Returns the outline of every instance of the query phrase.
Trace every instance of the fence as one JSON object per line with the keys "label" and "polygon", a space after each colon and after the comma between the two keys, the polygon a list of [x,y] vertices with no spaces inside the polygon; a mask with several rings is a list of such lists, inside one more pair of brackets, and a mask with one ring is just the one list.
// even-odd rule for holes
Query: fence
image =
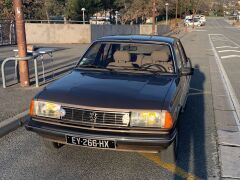
{"label": "fence", "polygon": [[3,45],[15,45],[16,43],[16,35],[15,22],[12,20],[1,20],[0,18],[0,46]]}
{"label": "fence", "polygon": [[28,23],[33,23],[48,24],[89,24],[89,21],[83,21],[67,20],[38,20],[30,19],[32,20],[26,19],[25,22]]}

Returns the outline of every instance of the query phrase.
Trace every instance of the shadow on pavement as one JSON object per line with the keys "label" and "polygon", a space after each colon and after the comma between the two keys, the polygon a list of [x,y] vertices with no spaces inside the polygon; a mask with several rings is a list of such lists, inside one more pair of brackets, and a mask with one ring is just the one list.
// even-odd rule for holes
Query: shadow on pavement
{"label": "shadow on pavement", "polygon": [[[190,90],[185,111],[179,117],[179,131],[180,135],[179,138],[179,142],[177,166],[185,170],[186,172],[191,173],[195,176],[199,177],[201,179],[207,179],[206,157],[205,146],[205,127],[204,104],[204,95],[203,93],[204,89],[203,85],[205,80],[205,74],[200,70],[198,65],[196,65],[194,75],[191,80],[190,85]],[[179,176],[175,175],[175,180],[179,179]]]}

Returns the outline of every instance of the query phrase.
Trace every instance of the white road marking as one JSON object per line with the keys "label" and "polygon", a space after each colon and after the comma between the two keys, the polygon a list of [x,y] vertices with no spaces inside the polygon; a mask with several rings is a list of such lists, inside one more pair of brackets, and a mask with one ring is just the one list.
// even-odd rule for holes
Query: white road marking
{"label": "white road marking", "polygon": [[206,32],[208,30],[195,30],[193,31],[200,32]]}
{"label": "white road marking", "polygon": [[229,52],[240,52],[240,51],[236,50],[222,50],[217,52],[220,52],[218,53]]}
{"label": "white road marking", "polygon": [[229,41],[227,38],[221,35],[216,35],[210,39],[213,41]]}
{"label": "white road marking", "polygon": [[240,55],[229,55],[227,56],[221,56],[221,59],[225,59],[237,57],[240,57]]}
{"label": "white road marking", "polygon": [[220,36],[224,34],[210,34],[208,35],[215,36]]}
{"label": "white road marking", "polygon": [[223,36],[231,42],[237,47],[240,47],[240,45],[230,39],[224,35],[221,36]]}
{"label": "white road marking", "polygon": [[236,27],[224,27],[227,29],[236,29],[240,30],[240,27],[238,26],[234,26]]}
{"label": "white road marking", "polygon": [[234,48],[232,49],[238,48],[240,47],[227,46],[219,46],[221,47],[216,47],[216,49],[229,48]]}
{"label": "white road marking", "polygon": [[[213,42],[211,39],[211,34],[209,34],[209,39],[215,58],[216,62],[220,71],[220,74],[222,79],[224,83],[225,89],[228,94],[229,101],[231,102],[235,110],[234,115],[239,131],[240,129],[240,105],[237,98],[236,94],[233,88],[225,70],[220,59],[216,50],[214,47]],[[239,47],[240,47],[237,43],[233,43]]]}
{"label": "white road marking", "polygon": [[214,39],[211,41],[223,41],[227,42],[229,40],[223,39]]}

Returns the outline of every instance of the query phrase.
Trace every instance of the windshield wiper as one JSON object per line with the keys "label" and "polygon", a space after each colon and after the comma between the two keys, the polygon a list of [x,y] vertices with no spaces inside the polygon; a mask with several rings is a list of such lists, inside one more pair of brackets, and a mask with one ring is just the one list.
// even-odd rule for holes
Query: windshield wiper
{"label": "windshield wiper", "polygon": [[106,69],[104,67],[92,64],[87,64],[85,65],[79,65],[78,68],[103,68]]}
{"label": "windshield wiper", "polygon": [[139,69],[135,67],[123,66],[117,66],[113,65],[109,65],[105,68],[109,69],[113,69],[111,70],[115,69],[128,70],[135,70]]}
{"label": "windshield wiper", "polygon": [[110,70],[123,70],[139,73],[139,72],[143,72],[143,71],[151,73],[155,75],[159,74],[160,73],[156,71],[152,71],[147,68],[136,67],[122,66],[118,66],[113,65],[105,67]]}
{"label": "windshield wiper", "polygon": [[152,66],[140,67],[142,66],[138,67],[138,70],[141,71],[145,71],[150,72],[156,74],[172,74],[168,72],[167,72],[164,67],[163,71],[159,69],[154,69],[150,67]]}
{"label": "windshield wiper", "polygon": [[102,70],[114,71],[114,69],[107,68],[103,66],[100,66],[92,64],[87,64],[89,65],[80,65],[75,68],[86,68],[86,69],[90,68],[91,70],[91,68],[95,69]]}

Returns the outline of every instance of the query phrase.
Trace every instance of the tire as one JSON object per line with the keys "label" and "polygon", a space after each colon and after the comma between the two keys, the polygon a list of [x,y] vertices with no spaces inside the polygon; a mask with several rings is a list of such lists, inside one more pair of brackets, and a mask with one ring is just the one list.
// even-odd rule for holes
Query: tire
{"label": "tire", "polygon": [[177,160],[178,144],[178,134],[179,134],[177,130],[176,136],[174,140],[168,148],[161,151],[159,154],[161,160],[167,163],[175,164]]}
{"label": "tire", "polygon": [[47,140],[43,138],[42,139],[43,143],[45,148],[50,151],[59,151],[57,150],[63,146],[63,144],[62,144],[48,140]]}

